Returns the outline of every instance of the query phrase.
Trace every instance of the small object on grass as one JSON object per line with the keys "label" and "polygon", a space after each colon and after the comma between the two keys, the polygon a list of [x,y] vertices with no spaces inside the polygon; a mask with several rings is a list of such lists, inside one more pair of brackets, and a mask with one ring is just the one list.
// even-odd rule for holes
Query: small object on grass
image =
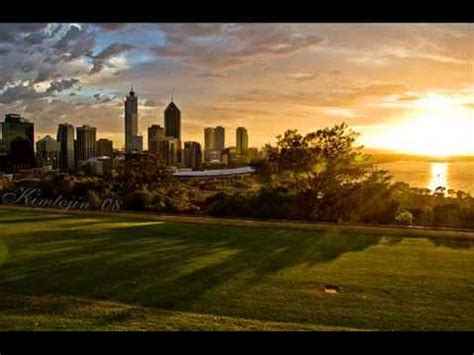
{"label": "small object on grass", "polygon": [[325,285],[325,292],[328,293],[332,294],[336,294],[340,292],[341,292],[342,288],[336,285]]}

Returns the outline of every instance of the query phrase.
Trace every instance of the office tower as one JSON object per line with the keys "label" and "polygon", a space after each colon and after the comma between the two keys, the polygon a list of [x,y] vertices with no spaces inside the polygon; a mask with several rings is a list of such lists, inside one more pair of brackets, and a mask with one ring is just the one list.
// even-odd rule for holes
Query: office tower
{"label": "office tower", "polygon": [[127,153],[135,151],[143,151],[143,144],[142,137],[138,135],[138,98],[133,90],[133,86],[124,103],[125,111],[125,150]]}
{"label": "office tower", "polygon": [[47,167],[53,169],[57,169],[59,164],[60,142],[48,135],[45,136],[45,137],[39,140],[36,144],[36,155],[39,168],[40,167]]}
{"label": "office tower", "polygon": [[225,128],[221,126],[214,127],[216,128],[209,127],[205,128],[204,132],[205,138],[204,136],[205,147],[204,151],[205,159],[207,162],[219,160],[222,152],[225,148]]}
{"label": "office tower", "polygon": [[64,124],[58,124],[57,139],[60,145],[59,164],[59,168],[62,170],[74,169],[75,165],[75,154],[74,131],[74,126],[70,124],[64,123]]}
{"label": "office tower", "polygon": [[148,152],[152,154],[157,154],[159,149],[159,142],[163,140],[164,138],[164,128],[159,125],[151,125],[148,129]]}
{"label": "office tower", "polygon": [[164,121],[165,137],[172,137],[177,139],[181,142],[181,112],[172,99],[170,103],[166,108],[164,112]]}
{"label": "office tower", "polygon": [[201,147],[198,142],[184,142],[183,158],[185,167],[190,168],[194,170],[202,170],[202,156]]}
{"label": "office tower", "polygon": [[167,165],[176,166],[179,162],[178,158],[178,154],[180,154],[179,144],[179,140],[175,138],[171,137],[166,137],[161,141],[159,141],[158,146],[158,150],[160,159]]}
{"label": "office tower", "polygon": [[14,170],[19,169],[27,169],[35,167],[36,163],[34,153],[34,124],[17,114],[6,114],[5,119],[2,125],[2,145],[7,157],[8,165],[10,167]]}
{"label": "office tower", "polygon": [[248,134],[247,130],[243,127],[238,127],[236,131],[236,148],[237,154],[241,154],[243,155],[247,154],[248,150]]}
{"label": "office tower", "polygon": [[111,140],[105,139],[99,139],[97,142],[96,149],[96,153],[97,157],[113,157],[113,143]]}
{"label": "office tower", "polygon": [[76,131],[77,135],[77,157],[78,161],[88,160],[88,158],[96,156],[96,128],[86,125],[81,127],[77,127]]}
{"label": "office tower", "polygon": [[221,152],[225,149],[225,131],[224,127],[220,126],[216,126],[214,130],[215,140],[215,145],[214,150]]}
{"label": "office tower", "polygon": [[214,128],[210,127],[206,127],[204,130],[204,150],[206,151],[210,151],[214,150],[215,144],[215,139]]}

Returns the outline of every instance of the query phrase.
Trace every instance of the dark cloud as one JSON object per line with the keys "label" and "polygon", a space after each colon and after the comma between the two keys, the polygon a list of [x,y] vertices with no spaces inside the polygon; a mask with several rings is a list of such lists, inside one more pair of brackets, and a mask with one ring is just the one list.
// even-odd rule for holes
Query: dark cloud
{"label": "dark cloud", "polygon": [[79,80],[74,78],[70,78],[72,79],[64,79],[60,81],[55,81],[51,82],[50,86],[46,91],[47,95],[55,92],[61,92],[64,90],[70,89],[71,88],[75,85],[79,83]]}
{"label": "dark cloud", "polygon": [[21,72],[25,73],[29,73],[33,71],[34,70],[34,66],[33,63],[22,63],[18,65]]}
{"label": "dark cloud", "polygon": [[106,95],[103,95],[99,93],[95,94],[94,93],[93,97],[96,101],[98,103],[106,103],[112,101],[113,99]]}
{"label": "dark cloud", "polygon": [[39,34],[47,28],[47,24],[37,23],[27,23],[23,24],[19,23],[2,23],[0,26],[0,43],[16,43],[23,37],[20,35],[26,35],[25,38],[26,38],[34,34],[34,37],[38,38]]}
{"label": "dark cloud", "polygon": [[48,37],[50,36],[43,32],[32,32],[23,38],[24,41],[28,44],[33,45],[37,45],[42,43],[45,39],[50,38]]}
{"label": "dark cloud", "polygon": [[6,104],[10,104],[18,101],[31,100],[41,98],[48,95],[45,93],[41,93],[36,91],[33,86],[20,84],[19,85],[7,88],[0,96],[0,103]]}
{"label": "dark cloud", "polygon": [[91,70],[90,69],[90,74],[94,74],[99,72],[104,69],[108,60],[122,53],[130,50],[134,48],[133,46],[129,44],[119,43],[115,43],[110,45],[104,49],[98,54],[92,57],[93,59],[93,66]]}
{"label": "dark cloud", "polygon": [[0,48],[0,55],[6,55],[10,53],[11,51],[11,49],[9,48]]}
{"label": "dark cloud", "polygon": [[126,23],[95,23],[97,24],[93,24],[103,30],[108,31],[117,31],[125,28],[129,25]]}
{"label": "dark cloud", "polygon": [[92,49],[95,45],[96,35],[85,27],[81,29],[78,26],[72,25],[63,37],[53,45],[54,52],[54,57],[46,60],[54,64],[62,60],[67,61],[71,61],[82,56],[92,56]]}
{"label": "dark cloud", "polygon": [[57,79],[60,75],[56,72],[56,68],[53,66],[48,66],[50,67],[43,68],[38,70],[37,76],[35,80],[34,79],[34,83],[38,83],[49,80],[53,79]]}

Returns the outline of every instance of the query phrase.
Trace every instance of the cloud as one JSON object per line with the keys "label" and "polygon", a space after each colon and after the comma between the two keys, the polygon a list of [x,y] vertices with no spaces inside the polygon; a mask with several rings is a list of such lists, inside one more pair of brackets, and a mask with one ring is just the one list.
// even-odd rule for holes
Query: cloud
{"label": "cloud", "polygon": [[144,104],[145,107],[158,107],[159,105],[156,101],[152,100],[146,100]]}
{"label": "cloud", "polygon": [[96,41],[96,34],[88,30],[88,27],[81,28],[75,25],[71,25],[65,35],[53,45],[54,53],[54,57],[48,60],[53,64],[55,64],[62,60],[67,61],[71,61],[82,56],[92,56],[92,50]]}
{"label": "cloud", "polygon": [[0,48],[0,55],[8,55],[11,51],[11,49],[9,48]]}
{"label": "cloud", "polygon": [[48,24],[36,23],[2,23],[0,26],[0,43],[9,43],[11,44],[19,42],[23,35],[27,36],[24,38],[26,38],[35,34],[34,36],[37,40],[42,32],[41,31],[45,30]]}
{"label": "cloud", "polygon": [[110,98],[109,96],[103,95],[99,93],[95,94],[94,93],[93,97],[97,103],[106,103],[110,102],[115,98]]}
{"label": "cloud", "polygon": [[0,103],[5,104],[10,104],[19,101],[29,100],[41,98],[46,96],[49,94],[37,92],[32,85],[24,85],[23,83],[16,86],[8,87],[0,96]]}
{"label": "cloud", "polygon": [[220,78],[224,78],[228,76],[227,73],[211,72],[203,72],[205,73],[201,73],[197,74],[197,77],[203,78],[216,79]]}
{"label": "cloud", "polygon": [[46,90],[46,93],[50,94],[56,92],[61,92],[64,90],[70,89],[80,82],[78,79],[72,78],[70,79],[64,79],[60,81],[54,81],[50,83],[50,87]]}
{"label": "cloud", "polygon": [[307,81],[311,81],[317,78],[319,74],[315,73],[295,73],[288,75],[286,78],[292,81],[299,82]]}
{"label": "cloud", "polygon": [[23,39],[27,44],[32,45],[37,45],[42,43],[45,39],[50,38],[48,37],[50,36],[43,32],[32,32],[23,38]]}
{"label": "cloud", "polygon": [[125,28],[129,25],[126,23],[97,23],[93,25],[103,30],[108,31],[117,31]]}
{"label": "cloud", "polygon": [[230,24],[186,25],[161,25],[160,30],[165,33],[165,44],[150,49],[159,56],[180,59],[189,64],[213,67],[226,67],[239,65],[250,62],[257,57],[262,57],[288,55],[304,49],[324,44],[325,38],[313,33],[305,33],[293,27],[276,24],[242,24],[236,25]]}
{"label": "cloud", "polygon": [[90,74],[94,74],[98,73],[103,70],[109,60],[121,54],[134,48],[135,47],[129,44],[119,43],[115,43],[110,45],[104,49],[98,54],[92,57],[93,59],[93,66],[89,73]]}

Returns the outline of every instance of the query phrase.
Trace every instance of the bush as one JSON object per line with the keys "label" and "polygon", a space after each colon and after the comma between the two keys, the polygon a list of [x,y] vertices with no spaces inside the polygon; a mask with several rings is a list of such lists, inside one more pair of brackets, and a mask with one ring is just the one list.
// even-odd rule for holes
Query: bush
{"label": "bush", "polygon": [[397,224],[404,225],[412,225],[413,223],[413,216],[410,211],[404,210],[400,210],[402,211],[398,211],[395,217],[395,221]]}

